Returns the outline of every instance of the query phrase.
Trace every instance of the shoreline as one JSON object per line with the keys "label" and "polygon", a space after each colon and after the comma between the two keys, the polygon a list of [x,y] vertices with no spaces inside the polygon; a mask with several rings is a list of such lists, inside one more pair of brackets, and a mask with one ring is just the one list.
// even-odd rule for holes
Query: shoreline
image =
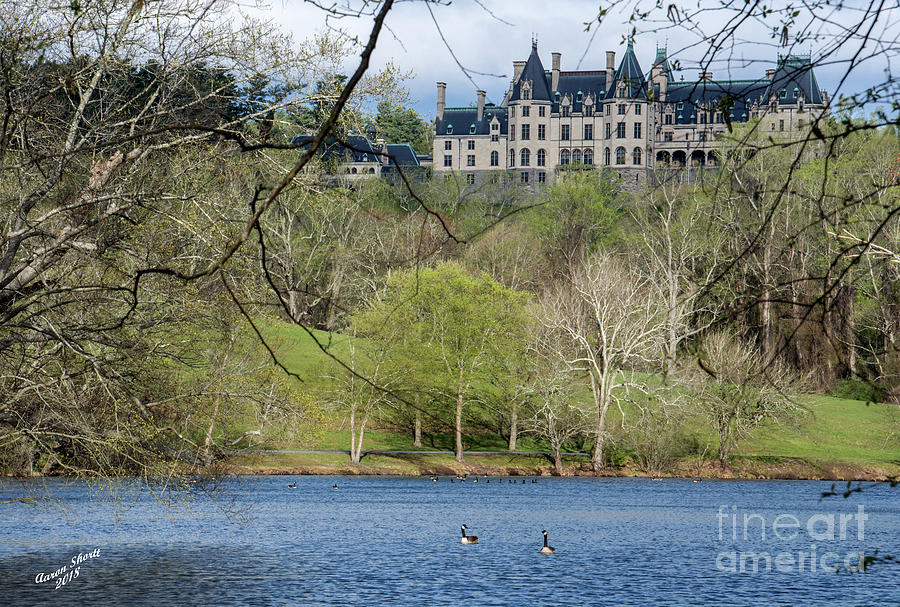
{"label": "shoreline", "polygon": [[231,475],[283,475],[314,476],[318,475],[369,476],[452,476],[457,475],[509,477],[521,476],[540,477],[556,476],[573,477],[630,478],[728,480],[787,480],[889,482],[900,478],[900,465],[868,464],[785,458],[769,458],[773,461],[744,458],[738,459],[723,468],[717,462],[707,461],[701,463],[680,461],[666,470],[648,471],[632,465],[615,468],[609,467],[597,474],[592,473],[589,461],[565,465],[563,475],[557,475],[553,467],[545,458],[522,456],[511,458],[517,460],[504,463],[480,462],[481,456],[470,456],[461,464],[450,458],[429,462],[426,457],[381,457],[379,462],[352,464],[346,456],[335,462],[333,458],[294,458],[302,461],[289,462],[285,457],[257,456],[246,462],[226,462],[219,471]]}

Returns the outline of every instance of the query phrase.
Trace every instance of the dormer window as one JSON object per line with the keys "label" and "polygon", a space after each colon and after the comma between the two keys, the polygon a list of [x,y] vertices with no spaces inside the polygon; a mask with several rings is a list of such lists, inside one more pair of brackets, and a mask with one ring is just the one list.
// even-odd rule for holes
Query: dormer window
{"label": "dormer window", "polygon": [[796,86],[793,91],[793,97],[794,99],[798,98],[799,89]]}
{"label": "dormer window", "polygon": [[684,108],[684,103],[682,102],[678,102],[677,105],[676,109],[681,112]]}
{"label": "dormer window", "polygon": [[780,92],[780,98],[782,99],[786,99],[787,95],[787,91],[786,89],[782,89]]}
{"label": "dormer window", "polygon": [[581,103],[583,98],[583,94],[582,91],[578,91],[576,97],[576,101],[577,103]]}
{"label": "dormer window", "polygon": [[531,85],[530,81],[524,81],[520,86],[520,95],[522,100],[531,100]]}
{"label": "dormer window", "polygon": [[453,126],[452,124],[448,124],[447,126],[446,133],[449,135],[453,134]]}
{"label": "dormer window", "polygon": [[497,123],[493,123],[491,126],[491,130],[494,131],[498,130],[499,126]]}
{"label": "dormer window", "polygon": [[470,125],[469,133],[471,134],[475,134],[476,130],[476,126],[474,123]]}

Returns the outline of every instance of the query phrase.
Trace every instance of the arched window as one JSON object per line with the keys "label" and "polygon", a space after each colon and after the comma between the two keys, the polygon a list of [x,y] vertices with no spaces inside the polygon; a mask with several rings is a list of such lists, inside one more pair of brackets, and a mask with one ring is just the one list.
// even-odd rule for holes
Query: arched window
{"label": "arched window", "polygon": [[520,151],[520,166],[527,167],[525,166],[530,166],[530,149],[525,148]]}
{"label": "arched window", "polygon": [[546,166],[546,153],[544,149],[539,149],[537,152],[537,166]]}
{"label": "arched window", "polygon": [[636,146],[633,150],[632,155],[633,164],[636,165],[640,165],[641,163],[641,149],[637,147]]}
{"label": "arched window", "polygon": [[572,151],[572,162],[575,163],[580,163],[581,161],[581,150],[577,149]]}
{"label": "arched window", "polygon": [[490,166],[495,166],[493,167],[499,166],[499,153],[496,151],[492,151],[490,155]]}
{"label": "arched window", "polygon": [[560,164],[563,165],[568,165],[570,161],[570,151],[565,149],[560,151]]}
{"label": "arched window", "polygon": [[604,149],[604,164],[608,166],[611,164],[611,154],[610,147],[609,149],[608,147]]}
{"label": "arched window", "polygon": [[583,157],[584,159],[583,161],[585,165],[592,165],[593,163],[593,151],[589,149],[585,149]]}
{"label": "arched window", "polygon": [[509,153],[509,167],[515,167],[515,150],[510,148]]}
{"label": "arched window", "polygon": [[616,150],[616,165],[624,165],[625,163],[626,152],[624,147],[618,147]]}

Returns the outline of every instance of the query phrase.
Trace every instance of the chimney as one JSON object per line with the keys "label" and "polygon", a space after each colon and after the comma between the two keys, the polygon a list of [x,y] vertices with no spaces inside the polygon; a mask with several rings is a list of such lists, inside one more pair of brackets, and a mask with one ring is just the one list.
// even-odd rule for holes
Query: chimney
{"label": "chimney", "polygon": [[552,55],[552,75],[551,92],[558,90],[559,75],[561,67],[561,53],[555,51]]}
{"label": "chimney", "polygon": [[438,121],[442,120],[444,112],[446,100],[446,83],[442,82],[437,82],[437,102],[436,117]]}
{"label": "chimney", "polygon": [[713,76],[712,72],[704,71],[700,73],[700,81],[712,81],[713,77]]}
{"label": "chimney", "polygon": [[477,122],[482,121],[484,112],[485,100],[486,92],[482,90],[478,90],[477,93],[478,100],[477,103]]}
{"label": "chimney", "polygon": [[766,79],[771,80],[773,79],[775,73],[775,69],[767,69],[765,73],[766,75]]}
{"label": "chimney", "polygon": [[513,80],[514,84],[518,80],[524,69],[526,61],[514,61],[513,64],[514,75],[513,76]]}
{"label": "chimney", "polygon": [[607,63],[606,72],[606,83],[608,90],[612,85],[615,75],[615,51],[607,51],[606,54]]}

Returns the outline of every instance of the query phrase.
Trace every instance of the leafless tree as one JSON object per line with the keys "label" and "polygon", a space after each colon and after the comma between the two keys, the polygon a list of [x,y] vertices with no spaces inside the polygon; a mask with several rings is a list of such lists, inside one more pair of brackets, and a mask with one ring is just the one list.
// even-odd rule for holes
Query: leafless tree
{"label": "leafless tree", "polygon": [[665,315],[665,309],[646,279],[610,255],[601,255],[589,261],[571,282],[544,296],[541,320],[548,329],[558,332],[563,338],[561,356],[572,369],[588,376],[593,401],[592,426],[595,442],[592,457],[593,470],[598,473],[603,467],[603,446],[607,433],[607,414],[611,405],[625,397],[629,389],[640,389],[641,381],[635,377],[635,371],[650,369],[661,348]]}

